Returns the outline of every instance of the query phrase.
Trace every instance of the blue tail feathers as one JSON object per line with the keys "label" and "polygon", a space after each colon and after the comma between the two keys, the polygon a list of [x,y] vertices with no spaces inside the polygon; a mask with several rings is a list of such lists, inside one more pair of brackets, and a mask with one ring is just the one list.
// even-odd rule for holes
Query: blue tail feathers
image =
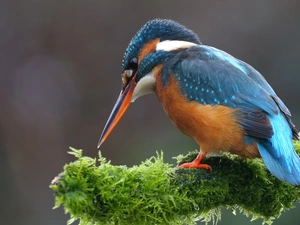
{"label": "blue tail feathers", "polygon": [[279,115],[269,117],[273,128],[274,134],[271,139],[258,142],[258,149],[263,160],[270,172],[279,179],[294,185],[300,184],[300,159],[298,155],[295,151],[294,146],[292,142],[292,131],[285,117],[282,113],[277,114]]}

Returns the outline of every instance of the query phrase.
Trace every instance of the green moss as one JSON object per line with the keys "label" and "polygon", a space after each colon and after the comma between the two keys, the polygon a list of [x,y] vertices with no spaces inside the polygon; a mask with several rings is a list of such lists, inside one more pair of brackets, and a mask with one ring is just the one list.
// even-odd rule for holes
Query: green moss
{"label": "green moss", "polygon": [[[202,220],[207,221],[220,219],[220,206],[231,207],[234,213],[237,209],[248,215],[252,215],[254,219],[263,218],[265,223],[271,223],[272,219],[280,216],[282,211],[293,207],[292,204],[300,198],[300,186],[294,186],[280,181],[270,174],[260,159],[246,160],[239,157],[227,154],[220,157],[214,157],[206,158],[204,162],[212,166],[214,172],[196,169],[177,169],[170,165],[163,162],[162,153],[136,166],[129,168],[125,166],[114,166],[99,154],[99,166],[96,159],[82,156],[82,150],[77,150],[72,148],[70,153],[76,156],[77,160],[65,166],[63,171],[59,176],[59,180],[50,186],[55,191],[55,207],[64,206],[65,210],[71,217],[69,223],[79,219],[81,225],[116,224],[120,225],[135,224],[195,224],[195,221]],[[193,160],[198,152],[193,152],[185,156],[177,156],[178,164]],[[294,142],[296,149],[300,154],[300,142]]]}

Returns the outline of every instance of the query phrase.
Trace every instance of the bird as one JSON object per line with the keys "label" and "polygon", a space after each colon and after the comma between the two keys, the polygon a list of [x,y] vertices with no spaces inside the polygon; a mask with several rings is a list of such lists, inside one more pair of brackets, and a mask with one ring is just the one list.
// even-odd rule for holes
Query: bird
{"label": "bird", "polygon": [[243,61],[234,57],[228,53],[214,47],[202,44],[196,33],[175,21],[167,19],[155,19],[147,22],[136,34],[131,40],[126,50],[122,61],[121,72],[122,87],[118,98],[105,125],[98,143],[98,149],[111,133],[118,123],[132,102],[145,95],[155,93],[164,110],[174,125],[184,134],[195,140],[200,147],[199,155],[192,161],[179,166],[183,168],[196,168],[211,170],[210,166],[201,162],[207,154],[227,152],[246,158],[261,158],[270,172],[281,181],[295,185],[300,184],[300,159],[294,148],[292,140],[299,140],[298,132],[291,120],[291,113],[266,80],[255,68]]}

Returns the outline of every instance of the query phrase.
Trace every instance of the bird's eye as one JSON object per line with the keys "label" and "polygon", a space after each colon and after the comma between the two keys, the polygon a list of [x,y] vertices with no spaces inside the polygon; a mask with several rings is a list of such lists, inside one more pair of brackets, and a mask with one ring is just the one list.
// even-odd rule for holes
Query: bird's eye
{"label": "bird's eye", "polygon": [[137,57],[132,57],[134,58],[131,58],[128,65],[128,69],[132,70],[134,72],[132,74],[134,75],[138,67],[138,61]]}

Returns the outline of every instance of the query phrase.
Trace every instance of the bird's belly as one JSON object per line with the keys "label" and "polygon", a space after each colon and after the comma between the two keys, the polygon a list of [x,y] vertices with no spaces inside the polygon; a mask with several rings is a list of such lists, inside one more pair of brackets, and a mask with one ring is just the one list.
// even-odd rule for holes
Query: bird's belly
{"label": "bird's belly", "polygon": [[180,94],[178,86],[174,78],[170,78],[170,82],[168,86],[160,89],[158,86],[159,82],[157,84],[156,93],[165,111],[173,123],[180,131],[194,139],[200,146],[201,151],[210,152],[214,152],[216,153],[220,151],[229,152],[248,158],[251,158],[259,156],[256,143],[248,145],[244,144],[245,133],[240,125],[236,116],[236,109],[221,105],[203,105],[196,101],[188,101]]}

